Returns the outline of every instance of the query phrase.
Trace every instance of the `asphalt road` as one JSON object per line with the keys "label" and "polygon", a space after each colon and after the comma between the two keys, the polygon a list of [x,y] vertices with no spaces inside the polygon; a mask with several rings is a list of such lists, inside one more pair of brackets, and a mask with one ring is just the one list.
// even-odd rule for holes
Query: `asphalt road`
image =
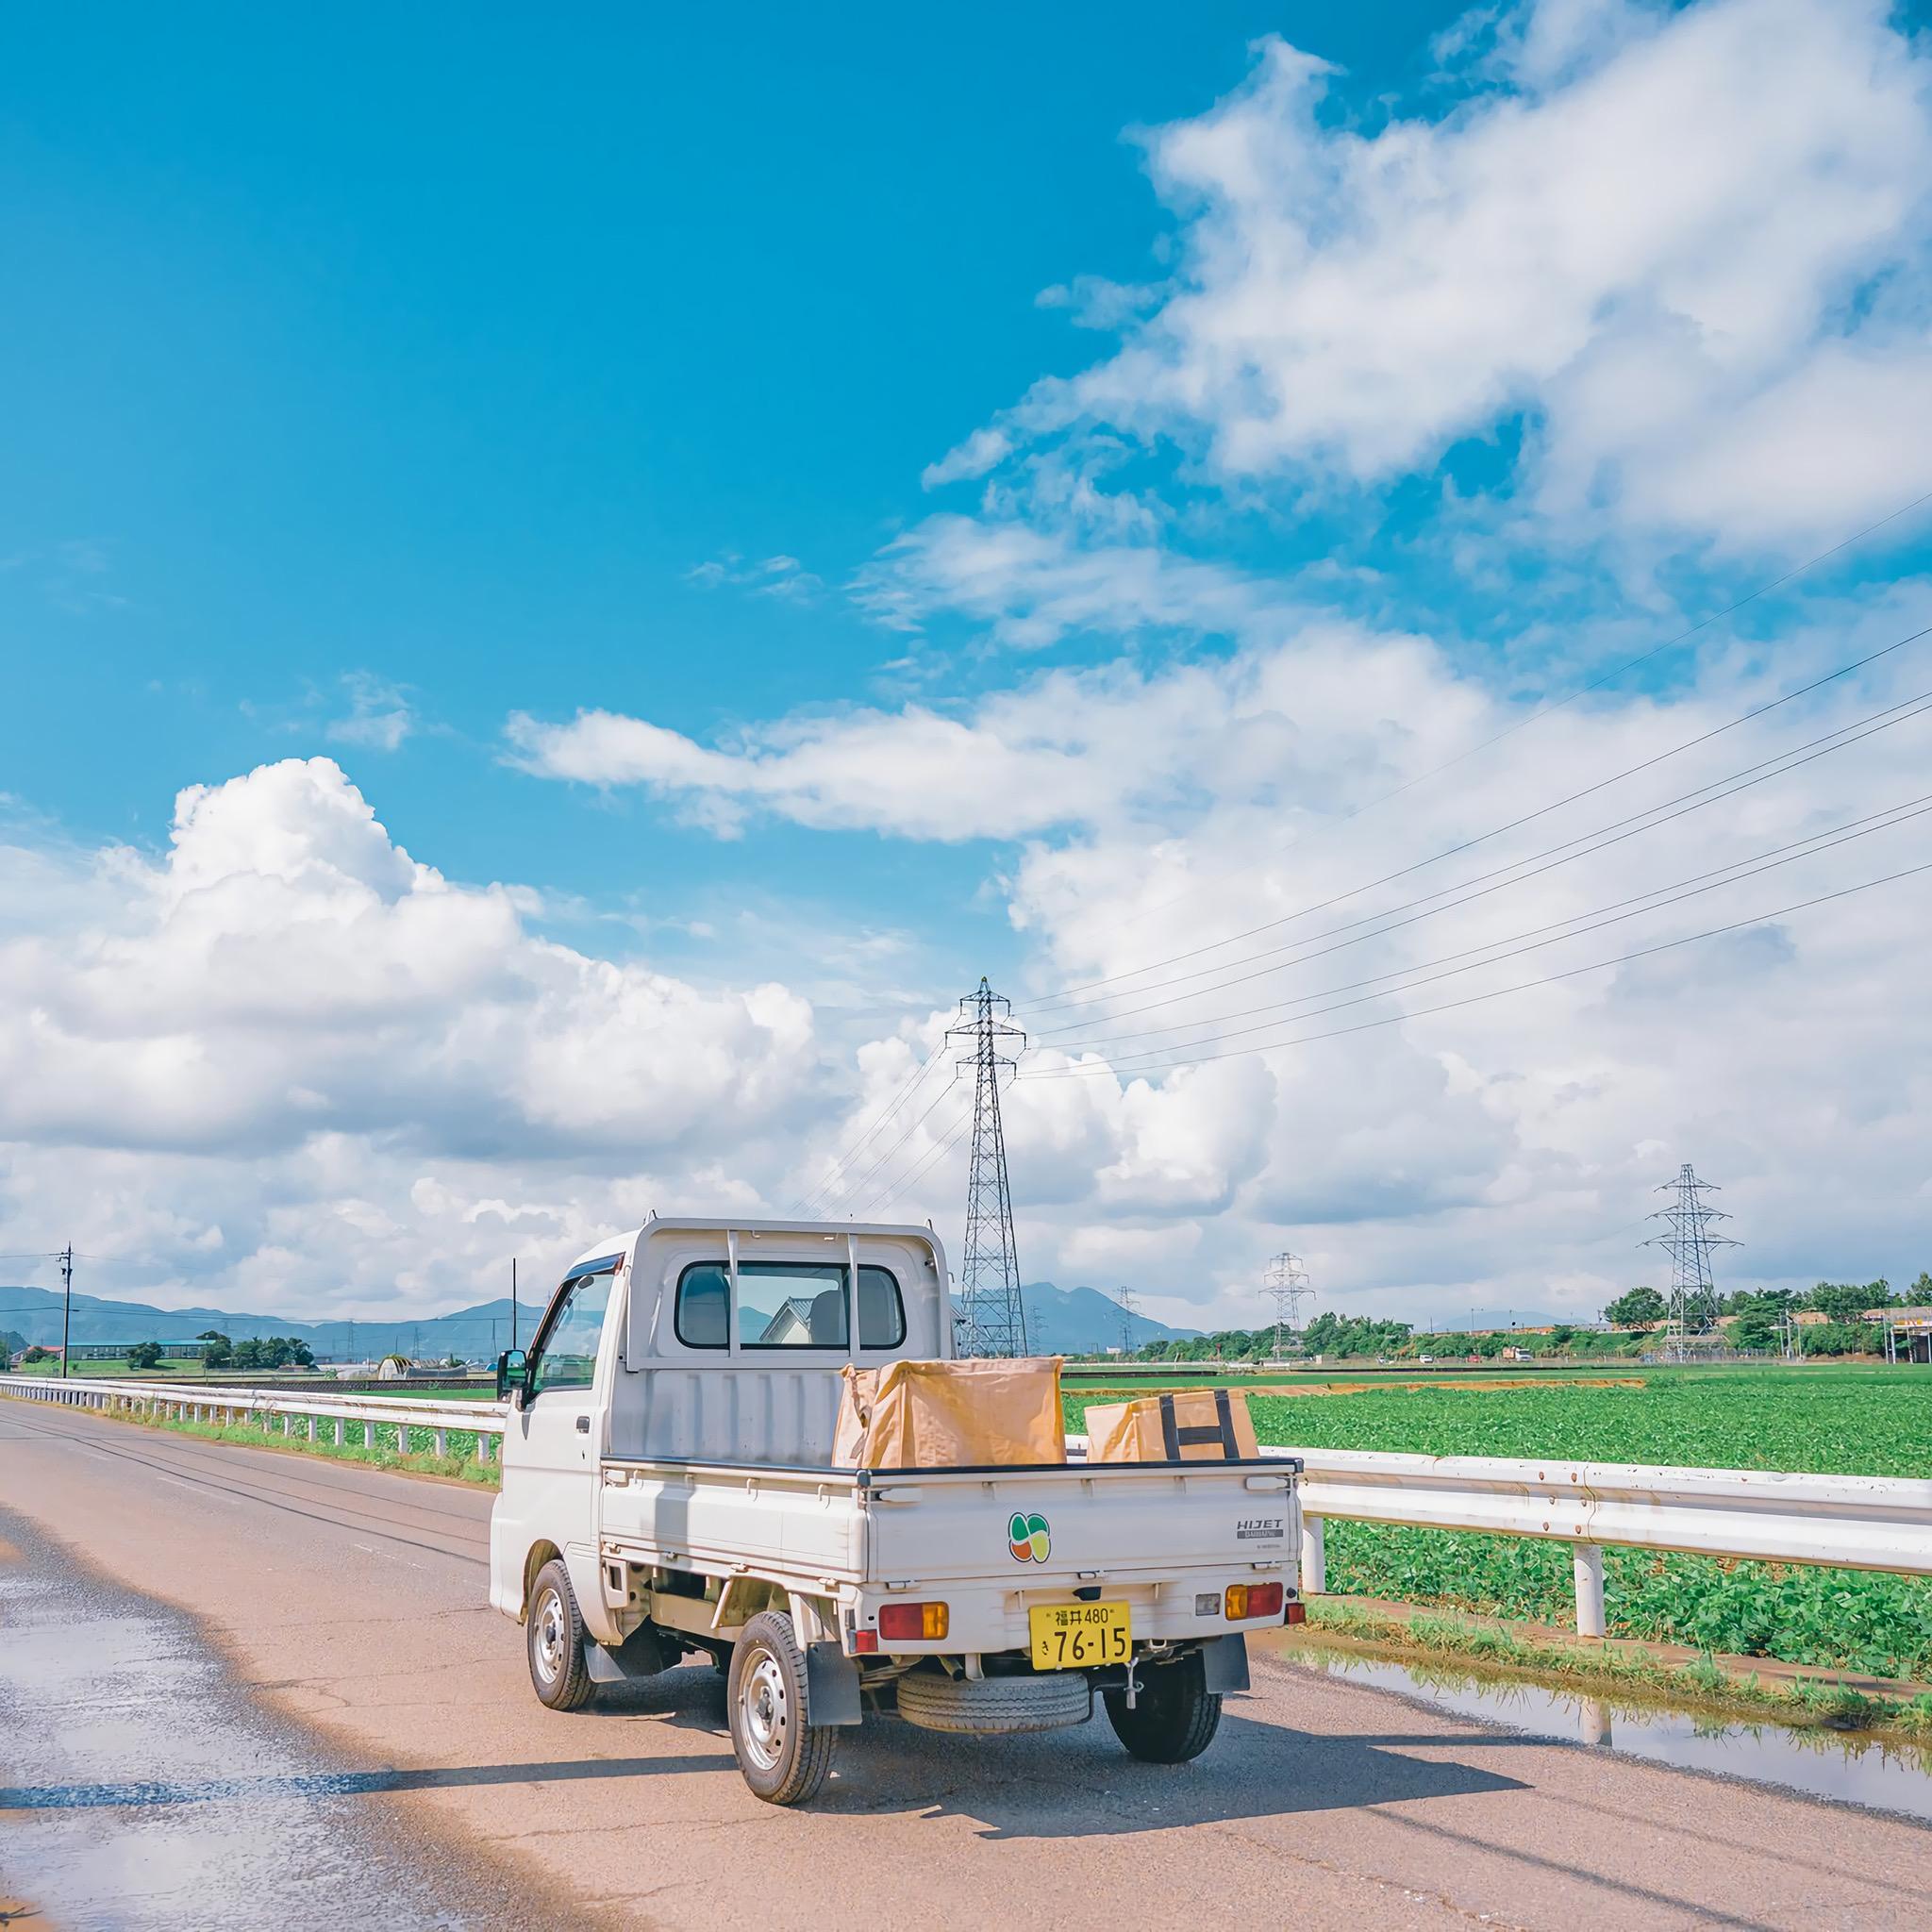
{"label": "asphalt road", "polygon": [[[574,1717],[545,1712],[528,1692],[520,1631],[483,1606],[488,1494],[288,1455],[203,1443],[72,1412],[0,1401],[0,1503],[67,1557],[37,1575],[175,1606],[281,1750],[326,1763],[334,1781],[278,1773],[241,1794],[197,1767],[188,1796],[211,1820],[244,1800],[293,1836],[327,1823],[381,1849],[343,1922],[412,1924],[432,1898],[451,1923],[822,1928],[866,1912],[891,1926],[1442,1925],[1461,1922],[1544,1928],[1932,1924],[1932,1832],[1891,1820],[1490,1728],[1288,1664],[1262,1661],[1205,1758],[1174,1772],[1128,1760],[1103,1723],[1039,1738],[965,1742],[883,1722],[841,1740],[836,1775],[813,1809],[781,1812],[750,1797],[732,1764],[716,1674],[689,1667]],[[29,1787],[30,1807],[0,1811],[0,1874],[63,1924],[109,1926],[140,1921],[69,1913],[13,1876],[8,1854],[59,1800],[46,1778],[15,1774],[17,1722],[0,1739],[0,1784]],[[92,1819],[154,1829],[142,1790],[118,1790],[94,1752],[82,1780]],[[184,1911],[181,1924],[248,1923]]]}

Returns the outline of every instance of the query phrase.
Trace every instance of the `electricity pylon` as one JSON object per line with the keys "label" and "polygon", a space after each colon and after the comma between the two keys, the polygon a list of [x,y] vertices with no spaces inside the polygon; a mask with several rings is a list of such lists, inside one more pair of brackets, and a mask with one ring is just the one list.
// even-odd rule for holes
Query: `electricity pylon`
{"label": "electricity pylon", "polygon": [[1688,1355],[1688,1339],[1715,1331],[1719,1302],[1709,1260],[1716,1247],[1741,1245],[1738,1241],[1710,1231],[1712,1224],[1731,1217],[1705,1204],[1703,1194],[1719,1191],[1714,1185],[1697,1180],[1690,1163],[1685,1162],[1675,1181],[1659,1185],[1658,1191],[1674,1194],[1673,1204],[1649,1217],[1666,1220],[1668,1231],[1640,1244],[1666,1248],[1672,1257],[1672,1279],[1668,1304],[1664,1354],[1667,1359],[1682,1360]]}
{"label": "electricity pylon", "polygon": [[984,976],[977,991],[959,1000],[961,1022],[945,1038],[970,1046],[956,1064],[973,1069],[975,1081],[974,1124],[961,1273],[958,1354],[967,1357],[1024,1356],[1027,1352],[999,1095],[1001,1076],[1013,1069],[1027,1036],[1009,1023],[1010,1002],[992,993]]}
{"label": "electricity pylon", "polygon": [[1313,1296],[1308,1277],[1299,1257],[1285,1251],[1271,1258],[1264,1278],[1264,1291],[1274,1300],[1276,1311],[1274,1351],[1277,1357],[1283,1353],[1286,1338],[1299,1329],[1299,1309],[1302,1299]]}

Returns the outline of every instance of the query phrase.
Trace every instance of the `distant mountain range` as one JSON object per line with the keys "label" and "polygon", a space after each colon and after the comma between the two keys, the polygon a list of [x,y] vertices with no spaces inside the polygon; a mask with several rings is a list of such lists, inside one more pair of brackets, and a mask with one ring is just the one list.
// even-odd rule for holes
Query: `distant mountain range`
{"label": "distant mountain range", "polygon": [[[210,1328],[236,1340],[281,1335],[308,1341],[318,1356],[341,1359],[371,1359],[392,1352],[426,1359],[441,1359],[454,1354],[480,1361],[510,1344],[510,1303],[508,1297],[431,1318],[391,1321],[356,1318],[308,1324],[286,1316],[254,1314],[197,1306],[171,1310],[135,1302],[107,1300],[74,1294],[71,1338],[74,1344],[189,1341]],[[58,1344],[61,1338],[62,1304],[59,1292],[37,1288],[0,1286],[0,1330],[9,1330],[35,1343]],[[543,1309],[518,1302],[518,1341],[527,1342]]]}
{"label": "distant mountain range", "polygon": [[[439,1316],[391,1321],[360,1318],[319,1323],[204,1307],[166,1309],[136,1302],[107,1300],[76,1293],[72,1300],[72,1341],[76,1344],[186,1341],[211,1328],[234,1340],[283,1335],[308,1341],[319,1357],[367,1359],[391,1353],[436,1360],[456,1354],[471,1359],[488,1359],[510,1342],[510,1304],[507,1297]],[[1113,1298],[1091,1287],[1061,1289],[1048,1281],[1023,1287],[1029,1346],[1038,1353],[1091,1354],[1121,1345],[1124,1317]],[[60,1293],[39,1288],[0,1286],[0,1330],[14,1332],[32,1343],[54,1344],[61,1341]],[[1189,1337],[1199,1331],[1174,1328],[1138,1313],[1129,1320],[1131,1345]],[[527,1343],[542,1309],[518,1302],[517,1339]]]}
{"label": "distant mountain range", "polygon": [[1125,1318],[1114,1298],[1091,1287],[1061,1289],[1049,1281],[1024,1285],[1022,1290],[1029,1349],[1041,1354],[1090,1355],[1121,1346],[1124,1323],[1131,1347],[1136,1350],[1150,1342],[1191,1339],[1201,1331],[1171,1327],[1142,1314]]}

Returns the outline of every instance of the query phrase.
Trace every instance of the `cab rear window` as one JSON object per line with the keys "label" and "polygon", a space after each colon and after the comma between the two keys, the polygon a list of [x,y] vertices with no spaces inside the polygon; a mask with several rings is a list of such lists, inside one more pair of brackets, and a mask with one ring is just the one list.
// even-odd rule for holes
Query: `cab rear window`
{"label": "cab rear window", "polygon": [[[746,1352],[795,1348],[850,1354],[849,1269],[843,1264],[744,1261],[740,1264],[736,1320],[739,1349]],[[725,1350],[730,1339],[730,1275],[725,1260],[691,1263],[679,1274],[673,1322],[678,1341],[687,1348]],[[896,1277],[885,1267],[867,1264],[858,1269],[858,1323],[859,1350],[897,1348],[907,1335],[903,1301]]]}

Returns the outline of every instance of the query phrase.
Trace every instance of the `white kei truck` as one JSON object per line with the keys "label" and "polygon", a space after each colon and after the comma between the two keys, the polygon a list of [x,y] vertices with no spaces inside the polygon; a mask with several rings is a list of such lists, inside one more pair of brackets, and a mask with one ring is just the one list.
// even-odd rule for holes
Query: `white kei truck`
{"label": "white kei truck", "polygon": [[649,1676],[700,1652],[725,1673],[730,1732],[742,1775],[758,1797],[782,1806],[808,1801],[827,1775],[839,1729],[883,1712],[936,1731],[980,1735],[1043,1730],[1088,1721],[1096,1690],[1121,1743],[1140,1759],[1175,1765],[1198,1756],[1215,1736],[1224,1692],[1247,1688],[1246,1631],[1297,1621],[1298,1465],[1277,1458],[871,1469],[833,1465],[843,1367],[951,1358],[955,1326],[944,1254],[928,1226],[653,1218],[638,1230],[583,1256],[562,1277],[529,1347],[499,1359],[498,1387],[509,1405],[491,1539],[491,1604],[524,1625],[535,1694],[553,1710],[581,1708],[600,1686]]}

